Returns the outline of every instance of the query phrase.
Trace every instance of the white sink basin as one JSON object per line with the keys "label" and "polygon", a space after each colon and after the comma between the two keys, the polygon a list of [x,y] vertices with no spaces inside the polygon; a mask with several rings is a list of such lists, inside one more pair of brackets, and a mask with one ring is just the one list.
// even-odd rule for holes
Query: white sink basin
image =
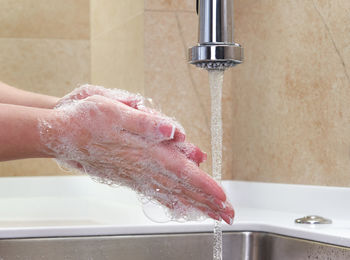
{"label": "white sink basin", "polygon": [[[88,176],[65,176],[63,177],[32,177],[0,178],[0,239],[10,238],[43,237],[63,237],[84,236],[149,234],[211,232],[213,228],[213,221],[179,223],[171,222],[162,224],[154,223],[144,216],[141,206],[133,192],[123,188],[113,188],[93,182]],[[224,224],[224,231],[259,231],[312,240],[343,246],[350,246],[350,211],[346,200],[350,197],[350,190],[345,188],[336,188],[308,186],[242,182],[234,181],[224,181],[223,185],[236,211],[235,223],[231,226]],[[311,214],[316,214],[332,219],[334,224],[315,226],[295,224],[294,219]]]}

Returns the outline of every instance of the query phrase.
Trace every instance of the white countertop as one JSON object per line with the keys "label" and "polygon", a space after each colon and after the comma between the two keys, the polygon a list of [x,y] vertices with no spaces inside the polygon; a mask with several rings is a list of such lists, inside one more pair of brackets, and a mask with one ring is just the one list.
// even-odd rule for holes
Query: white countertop
{"label": "white countertop", "polygon": [[[151,221],[143,214],[141,206],[134,193],[124,188],[113,188],[93,182],[88,176],[63,176],[61,177],[30,177],[0,178],[0,238],[11,238],[108,235],[152,234],[169,233],[198,232],[212,232],[213,226],[213,221],[194,222],[182,223],[171,222],[159,224]],[[232,226],[224,224],[222,228],[226,231],[261,231],[296,237],[350,247],[350,209],[347,202],[350,197],[350,189],[345,188],[309,186],[230,181],[224,181],[223,185],[236,211],[236,217]],[[312,214],[320,215],[333,220],[333,224],[325,225],[302,225],[293,223],[295,219]]]}

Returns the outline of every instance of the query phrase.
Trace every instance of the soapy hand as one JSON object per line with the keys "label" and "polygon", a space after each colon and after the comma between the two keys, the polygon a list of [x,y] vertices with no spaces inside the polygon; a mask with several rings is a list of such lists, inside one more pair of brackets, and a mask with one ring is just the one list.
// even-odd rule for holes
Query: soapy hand
{"label": "soapy hand", "polygon": [[57,158],[58,162],[64,166],[80,170],[86,173],[101,182],[109,184],[126,186],[166,206],[173,218],[194,219],[203,215],[232,224],[234,212],[227,200],[224,191],[213,179],[197,166],[206,159],[206,155],[197,147],[185,141],[185,134],[181,125],[174,120],[147,106],[146,101],[142,96],[129,93],[125,91],[105,89],[101,87],[86,85],[77,89],[60,100],[55,109],[55,118],[51,120],[42,120],[39,126],[41,133],[41,140],[46,145],[48,153]]}

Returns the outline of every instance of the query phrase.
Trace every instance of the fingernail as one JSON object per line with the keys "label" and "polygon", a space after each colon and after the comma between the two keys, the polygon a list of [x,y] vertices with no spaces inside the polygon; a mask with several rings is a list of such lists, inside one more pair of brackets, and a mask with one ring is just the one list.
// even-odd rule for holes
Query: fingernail
{"label": "fingernail", "polygon": [[196,158],[197,156],[197,160],[196,160],[199,164],[203,162],[207,159],[207,157],[206,153],[202,152],[198,147],[198,151],[195,153],[197,153]]}
{"label": "fingernail", "polygon": [[221,209],[225,209],[226,208],[226,204],[223,202],[221,202]]}
{"label": "fingernail", "polygon": [[228,224],[231,225],[233,224],[233,218],[232,218],[227,215],[223,213],[220,213],[221,218]]}
{"label": "fingernail", "polygon": [[226,204],[220,200],[216,199],[213,200],[214,204],[218,205],[218,208],[221,209],[221,210],[226,208]]}
{"label": "fingernail", "polygon": [[166,124],[162,124],[164,125],[160,125],[159,128],[158,127],[160,133],[165,137],[171,139],[173,139],[175,134],[176,127],[174,125]]}
{"label": "fingernail", "polygon": [[203,162],[207,160],[207,153],[203,152],[202,151],[203,157],[202,158],[202,162]]}
{"label": "fingernail", "polygon": [[185,134],[184,134],[177,130],[176,132],[175,130],[174,139],[176,142],[184,142],[186,137]]}

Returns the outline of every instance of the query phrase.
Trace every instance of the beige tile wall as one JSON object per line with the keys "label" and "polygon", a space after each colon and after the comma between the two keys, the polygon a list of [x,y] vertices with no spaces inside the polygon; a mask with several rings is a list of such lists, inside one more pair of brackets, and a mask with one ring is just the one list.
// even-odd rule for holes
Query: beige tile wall
{"label": "beige tile wall", "polygon": [[143,29],[144,21],[144,0],[117,0],[91,0],[91,74],[91,80],[93,84],[100,85],[111,88],[116,88],[125,89],[129,91],[144,94],[144,33]]}
{"label": "beige tile wall", "polygon": [[[224,179],[345,186],[350,185],[350,110],[348,104],[350,97],[350,2],[343,0],[284,1],[272,0],[235,0],[235,40],[245,46],[245,62],[226,73],[223,100],[224,134]],[[17,86],[50,94],[61,95],[78,83],[89,81],[90,74],[93,83],[138,92],[154,99],[166,113],[177,118],[187,129],[188,139],[197,144],[205,151],[210,151],[209,113],[210,103],[207,73],[188,65],[186,61],[187,48],[197,41],[197,18],[195,12],[195,0],[118,0],[90,0],[90,27],[89,31],[89,1],[40,1],[42,13],[38,15],[29,1],[18,1],[0,0],[1,8],[0,23],[9,25],[0,28],[0,50],[7,50],[0,53],[0,78]],[[0,164],[0,176],[18,175],[26,171],[29,175],[59,173],[52,163],[45,160],[29,160]],[[15,20],[16,15],[32,21],[27,22]],[[210,160],[202,167],[210,172]],[[34,20],[38,16],[44,24]],[[18,6],[25,6],[27,13]]]}
{"label": "beige tile wall", "polygon": [[85,40],[89,38],[90,31],[89,24],[89,0],[9,0],[0,0],[1,9],[0,10],[0,22],[1,26],[0,33],[0,37],[13,38],[29,38],[60,39],[68,39]]}
{"label": "beige tile wall", "polygon": [[[246,56],[245,63],[227,72],[225,78],[223,107],[224,119],[224,177],[241,180],[328,185],[350,186],[350,109],[348,105],[350,98],[350,2],[345,0],[295,1],[261,0],[235,0],[235,31],[236,41],[244,45]],[[165,112],[178,118],[187,129],[189,138],[206,151],[210,151],[209,134],[209,93],[206,73],[186,65],[186,49],[196,42],[197,23],[194,8],[195,1],[181,0],[167,0],[161,1],[145,0],[145,94],[155,97]],[[203,168],[210,170],[210,161]]]}
{"label": "beige tile wall", "polygon": [[[0,80],[16,87],[31,91],[52,95],[61,96],[70,91],[78,85],[90,81],[90,51],[89,0],[0,0]],[[0,176],[44,175],[64,174],[51,159],[33,159],[0,163]]]}
{"label": "beige tile wall", "polygon": [[234,117],[233,140],[233,178],[247,180],[345,186],[350,185],[350,67],[350,2],[345,0],[282,1],[274,0],[235,0],[236,39],[245,46],[246,60],[244,64],[231,72],[232,76]]}

